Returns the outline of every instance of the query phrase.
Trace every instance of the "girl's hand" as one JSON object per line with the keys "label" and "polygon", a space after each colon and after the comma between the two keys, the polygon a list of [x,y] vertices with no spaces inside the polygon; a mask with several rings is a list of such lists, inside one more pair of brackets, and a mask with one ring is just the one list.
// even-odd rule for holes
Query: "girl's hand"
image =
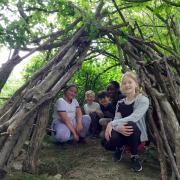
{"label": "girl's hand", "polygon": [[97,110],[95,111],[100,118],[103,117],[103,113]]}
{"label": "girl's hand", "polygon": [[73,136],[74,141],[78,142],[79,141],[79,137],[77,133],[74,133]]}
{"label": "girl's hand", "polygon": [[112,124],[113,123],[109,122],[106,128],[105,133],[105,138],[108,142],[109,141],[111,137],[112,128]]}
{"label": "girl's hand", "polygon": [[129,135],[133,134],[133,127],[128,125],[127,124],[126,122],[125,124],[124,124],[119,127],[118,126],[117,132],[118,132],[125,136],[131,136]]}

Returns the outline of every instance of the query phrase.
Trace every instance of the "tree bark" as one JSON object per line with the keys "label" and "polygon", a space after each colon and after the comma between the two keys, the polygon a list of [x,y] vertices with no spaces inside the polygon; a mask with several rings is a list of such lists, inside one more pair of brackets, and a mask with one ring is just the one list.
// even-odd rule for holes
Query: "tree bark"
{"label": "tree bark", "polygon": [[20,56],[17,54],[14,56],[5,63],[3,64],[2,65],[0,69],[0,93],[5,84],[9,76],[13,69],[20,61]]}
{"label": "tree bark", "polygon": [[52,102],[53,101],[48,101],[44,103],[40,106],[38,113],[38,116],[33,128],[34,130],[30,138],[30,139],[27,152],[23,165],[23,171],[28,172],[33,174],[36,173],[37,167],[36,169],[39,153],[41,146],[41,145],[44,135],[48,122],[49,118],[49,114]]}

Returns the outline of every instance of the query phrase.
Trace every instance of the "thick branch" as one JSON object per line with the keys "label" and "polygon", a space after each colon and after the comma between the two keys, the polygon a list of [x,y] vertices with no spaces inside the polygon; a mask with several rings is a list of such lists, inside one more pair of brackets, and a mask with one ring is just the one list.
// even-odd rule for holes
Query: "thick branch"
{"label": "thick branch", "polygon": [[100,1],[96,9],[95,16],[95,17],[99,19],[100,17],[101,11],[104,5],[104,1],[102,0],[100,0]]}

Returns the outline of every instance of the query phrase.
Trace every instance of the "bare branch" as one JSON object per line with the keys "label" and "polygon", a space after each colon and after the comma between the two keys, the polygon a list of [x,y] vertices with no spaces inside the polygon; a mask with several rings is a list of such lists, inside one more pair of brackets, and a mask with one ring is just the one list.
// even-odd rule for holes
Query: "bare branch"
{"label": "bare branch", "polygon": [[22,4],[21,0],[19,0],[17,4],[17,6],[19,13],[23,19],[27,22],[29,17],[25,14]]}
{"label": "bare branch", "polygon": [[59,10],[49,10],[41,8],[35,7],[30,7],[26,8],[26,11],[37,11],[41,12],[39,11],[51,14],[52,13],[59,12]]}
{"label": "bare branch", "polygon": [[[167,25],[167,20],[162,17],[159,13],[155,13],[156,17],[157,17],[163,22]],[[152,12],[153,14],[154,12],[154,11],[150,6],[146,6],[146,8]]]}
{"label": "bare branch", "polygon": [[137,28],[142,39],[144,40],[144,37],[140,27],[137,22],[138,21],[135,21],[135,25]]}
{"label": "bare branch", "polygon": [[94,52],[99,52],[99,53],[108,57],[112,58],[117,61],[119,60],[118,57],[102,49],[94,48],[92,48],[90,49]]}
{"label": "bare branch", "polygon": [[117,5],[115,0],[112,0],[113,3],[121,18],[124,23],[128,23],[127,22],[125,19],[125,18],[118,7],[118,5]]}
{"label": "bare branch", "polygon": [[132,3],[141,3],[150,1],[152,0],[124,0],[127,4],[127,2]]}
{"label": "bare branch", "polygon": [[50,34],[37,38],[30,42],[31,43],[39,43],[40,41],[49,37],[54,37],[59,36],[65,33],[66,32],[67,32],[77,25],[82,19],[82,17],[81,17],[77,19],[64,30],[59,30]]}
{"label": "bare branch", "polygon": [[101,11],[104,4],[104,2],[105,1],[101,0],[100,1],[96,9],[95,15],[97,19],[98,17],[99,19]]}
{"label": "bare branch", "polygon": [[164,2],[172,6],[179,7],[180,7],[180,3],[178,1],[177,3],[167,0],[161,0]]}

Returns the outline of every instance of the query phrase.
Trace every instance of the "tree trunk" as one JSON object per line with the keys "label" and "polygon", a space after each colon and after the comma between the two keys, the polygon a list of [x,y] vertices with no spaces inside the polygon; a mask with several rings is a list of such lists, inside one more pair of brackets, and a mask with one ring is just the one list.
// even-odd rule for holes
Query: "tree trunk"
{"label": "tree trunk", "polygon": [[33,128],[34,130],[30,138],[30,139],[27,152],[23,165],[23,171],[28,172],[33,174],[36,173],[36,169],[38,158],[39,153],[41,145],[44,135],[48,122],[49,118],[49,114],[52,102],[53,101],[48,101],[46,102],[40,106],[38,113],[38,116]]}
{"label": "tree trunk", "polygon": [[14,56],[5,63],[3,64],[2,65],[0,69],[0,93],[5,84],[10,74],[14,68],[20,61],[20,56],[17,54],[14,55]]}

